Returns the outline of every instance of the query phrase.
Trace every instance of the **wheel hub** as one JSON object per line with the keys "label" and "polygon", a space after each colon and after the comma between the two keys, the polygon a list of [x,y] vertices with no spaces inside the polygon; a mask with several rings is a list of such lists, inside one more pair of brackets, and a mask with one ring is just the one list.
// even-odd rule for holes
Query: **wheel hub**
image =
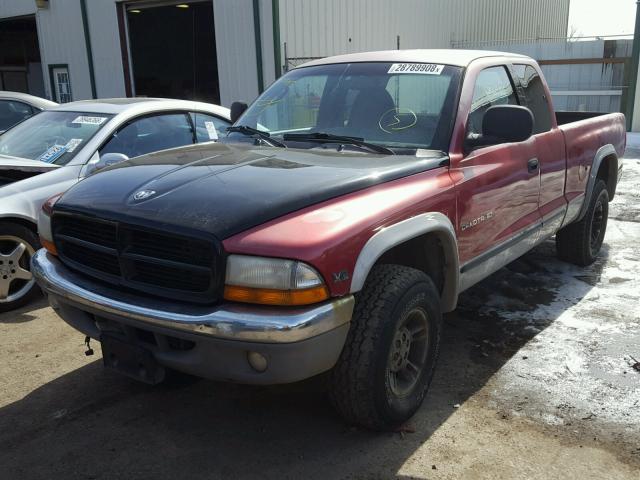
{"label": "wheel hub", "polygon": [[410,394],[421,377],[427,357],[429,340],[428,328],[429,322],[426,312],[420,308],[415,308],[407,313],[400,323],[394,335],[387,362],[387,375],[389,388],[395,397],[403,397]]}
{"label": "wheel hub", "polygon": [[592,220],[591,231],[591,246],[592,248],[596,247],[598,242],[599,242],[603,227],[604,219],[604,208],[600,200],[595,206]]}
{"label": "wheel hub", "polygon": [[391,370],[394,372],[398,372],[406,367],[411,346],[412,333],[405,327],[401,327],[396,333],[393,343],[391,358]]}
{"label": "wheel hub", "polygon": [[0,260],[0,277],[5,280],[12,277],[16,273],[15,266],[14,266],[12,261],[5,261],[1,259]]}

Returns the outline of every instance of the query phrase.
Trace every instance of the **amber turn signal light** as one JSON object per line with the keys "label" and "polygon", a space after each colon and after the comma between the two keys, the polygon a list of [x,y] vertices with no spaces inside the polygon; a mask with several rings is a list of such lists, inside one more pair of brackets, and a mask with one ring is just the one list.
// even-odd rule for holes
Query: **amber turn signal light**
{"label": "amber turn signal light", "polygon": [[229,301],[258,304],[285,306],[297,306],[313,304],[323,301],[329,298],[329,293],[324,285],[306,289],[294,290],[282,290],[255,288],[227,285],[224,290],[224,298]]}
{"label": "amber turn signal light", "polygon": [[44,248],[50,253],[57,256],[58,254],[57,249],[54,243],[41,237],[40,238],[40,242],[43,248]]}

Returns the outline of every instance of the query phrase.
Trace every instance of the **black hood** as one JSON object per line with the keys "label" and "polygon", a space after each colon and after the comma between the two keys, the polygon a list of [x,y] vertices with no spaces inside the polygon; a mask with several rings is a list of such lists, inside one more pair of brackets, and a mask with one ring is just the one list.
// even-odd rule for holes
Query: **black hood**
{"label": "black hood", "polygon": [[221,240],[247,229],[316,203],[378,184],[442,166],[448,159],[441,152],[425,151],[423,156],[407,155],[383,156],[316,148],[310,150],[257,147],[217,143],[163,151],[129,160],[91,176],[70,189],[56,204],[55,210],[74,211],[114,220],[191,229],[214,235]]}

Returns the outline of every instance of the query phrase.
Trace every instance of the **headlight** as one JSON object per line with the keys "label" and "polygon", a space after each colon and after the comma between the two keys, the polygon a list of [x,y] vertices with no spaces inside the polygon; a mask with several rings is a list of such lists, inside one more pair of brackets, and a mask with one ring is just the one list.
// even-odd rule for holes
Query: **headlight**
{"label": "headlight", "polygon": [[321,276],[315,269],[301,262],[290,260],[238,255],[230,255],[227,260],[224,298],[231,301],[275,305],[306,305],[319,302],[329,298],[329,294]]}

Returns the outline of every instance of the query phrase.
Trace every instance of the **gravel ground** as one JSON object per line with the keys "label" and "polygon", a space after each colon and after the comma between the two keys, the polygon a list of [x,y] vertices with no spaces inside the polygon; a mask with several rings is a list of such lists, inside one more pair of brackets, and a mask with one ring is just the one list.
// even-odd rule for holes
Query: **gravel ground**
{"label": "gravel ground", "polygon": [[640,358],[640,189],[640,150],[628,149],[623,180],[611,208],[611,217],[601,259],[585,270],[556,261],[553,242],[546,243],[462,295],[459,310],[447,316],[440,364],[427,401],[403,433],[377,434],[346,427],[327,404],[321,378],[285,387],[257,388],[204,381],[148,387],[103,370],[99,353],[85,358],[82,337],[55,316],[43,300],[15,312],[0,315],[0,479],[197,478],[383,478],[640,479],[640,372],[631,366]]}

